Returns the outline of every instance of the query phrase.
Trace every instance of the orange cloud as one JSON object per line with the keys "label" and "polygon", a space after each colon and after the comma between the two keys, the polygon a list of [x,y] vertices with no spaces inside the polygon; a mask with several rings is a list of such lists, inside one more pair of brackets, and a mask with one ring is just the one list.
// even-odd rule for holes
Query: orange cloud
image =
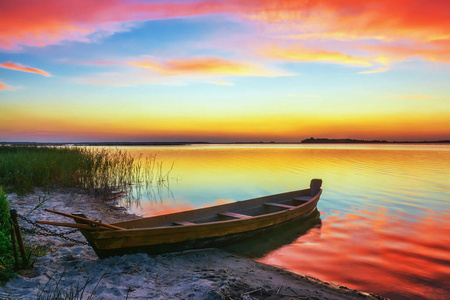
{"label": "orange cloud", "polygon": [[274,76],[287,75],[282,73],[266,70],[255,64],[251,63],[246,63],[225,59],[214,57],[197,57],[199,58],[179,59],[172,59],[165,62],[159,62],[149,58],[138,61],[129,62],[130,65],[143,68],[154,70],[166,76],[176,76],[186,74],[217,75],[246,76]]}
{"label": "orange cloud", "polygon": [[39,69],[26,66],[17,63],[9,62],[5,62],[1,64],[0,65],[1,68],[9,69],[13,70],[26,72],[39,74],[44,76],[48,77],[52,76],[50,74],[44,71]]}
{"label": "orange cloud", "polygon": [[306,62],[310,61],[323,62],[327,62],[345,64],[356,66],[369,67],[373,64],[365,58],[352,56],[335,51],[318,50],[308,49],[301,46],[292,47],[286,48],[281,48],[277,46],[272,46],[261,50],[262,54],[268,57],[285,60],[292,61],[297,61]]}
{"label": "orange cloud", "polygon": [[328,0],[306,1],[277,0],[269,4],[270,1],[253,1],[263,5],[260,10],[248,13],[251,18],[269,23],[288,21],[288,25],[295,29],[298,21],[306,26],[302,27],[302,32],[307,38],[316,34],[320,37],[355,38],[396,39],[405,37],[422,41],[426,41],[450,38],[450,13],[448,1],[444,0],[438,0],[430,2],[419,0],[392,1],[388,0],[369,0],[365,1],[353,0]]}
{"label": "orange cloud", "polygon": [[[420,0],[391,1],[387,0],[370,0],[366,1],[352,0],[328,0],[308,1],[308,5],[301,5],[302,1],[295,1],[300,4],[295,6],[294,1],[274,1],[272,8],[268,5],[259,11],[245,14],[251,19],[268,25],[265,28],[271,36],[290,40],[294,39],[306,45],[320,42],[327,52],[335,46],[346,47],[352,51],[357,50],[369,51],[371,55],[382,55],[394,58],[393,62],[414,58],[418,58],[435,62],[450,62],[450,7],[448,1],[442,0],[427,2]],[[328,58],[324,61],[344,61],[348,59],[353,60],[353,55],[350,59],[344,55],[331,55],[327,53]],[[362,73],[372,73],[385,71],[389,69],[391,65],[382,65],[374,70]],[[309,60],[309,56],[303,59]]]}
{"label": "orange cloud", "polygon": [[[440,61],[449,62],[450,44],[450,12],[448,0],[405,0],[401,1],[381,0],[319,0],[315,1],[299,0],[253,0],[243,1],[239,0],[219,1],[205,0],[201,1],[151,1],[99,0],[80,0],[75,2],[68,0],[51,0],[25,1],[0,1],[0,26],[2,33],[0,40],[0,48],[15,49],[25,46],[44,46],[58,43],[64,40],[88,42],[94,32],[106,35],[128,30],[142,21],[212,14],[226,14],[238,16],[243,22],[251,20],[268,25],[262,28],[262,37],[276,37],[300,39],[307,41],[315,40],[357,42],[372,46],[377,41],[382,47],[367,50],[387,55],[398,54],[403,59],[412,55],[431,61]],[[364,59],[332,51],[330,47],[326,47],[321,54],[322,61],[342,62],[348,64],[368,64]],[[398,48],[398,41],[410,40],[410,46]],[[370,72],[384,71],[388,67],[382,66]],[[186,65],[173,67],[192,69],[197,67]],[[384,47],[385,42],[396,43],[388,47]],[[362,46],[351,44],[351,48]],[[428,49],[430,42],[433,49]]]}

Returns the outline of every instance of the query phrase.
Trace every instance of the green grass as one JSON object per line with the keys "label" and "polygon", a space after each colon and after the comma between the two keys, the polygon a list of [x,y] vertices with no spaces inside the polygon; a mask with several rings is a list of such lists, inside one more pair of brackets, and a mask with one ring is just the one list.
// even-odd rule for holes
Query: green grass
{"label": "green grass", "polygon": [[0,283],[6,281],[15,276],[15,271],[19,269],[25,269],[30,267],[33,263],[30,259],[31,253],[31,249],[25,245],[25,254],[28,258],[23,259],[19,252],[19,247],[16,235],[15,242],[16,252],[17,258],[14,257],[13,245],[11,237],[11,229],[13,229],[10,222],[10,210],[9,203],[7,196],[4,192],[2,187],[0,185]]}
{"label": "green grass", "polygon": [[[162,172],[154,157],[143,161],[139,157],[135,157],[125,151],[116,149],[77,147],[49,147],[27,146],[0,146],[0,182],[8,192],[14,192],[20,194],[30,193],[35,188],[51,189],[56,187],[79,188],[105,196],[109,196],[114,193],[129,191],[130,186],[138,185],[144,181],[150,181],[166,180]],[[154,171],[160,172],[155,176]]]}
{"label": "green grass", "polygon": [[6,195],[0,185],[0,282],[8,279],[14,275],[13,267],[14,265],[14,258],[12,248],[11,238],[10,234],[9,211],[9,203]]}

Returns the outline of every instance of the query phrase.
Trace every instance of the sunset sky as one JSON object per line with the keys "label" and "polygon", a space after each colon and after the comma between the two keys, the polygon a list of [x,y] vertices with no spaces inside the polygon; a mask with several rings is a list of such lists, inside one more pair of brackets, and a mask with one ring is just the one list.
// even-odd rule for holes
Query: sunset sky
{"label": "sunset sky", "polygon": [[316,0],[214,0],[132,1],[116,0],[1,0],[0,5],[0,141],[78,142],[83,141],[298,141],[310,137],[403,140],[441,140],[450,138],[450,0]]}

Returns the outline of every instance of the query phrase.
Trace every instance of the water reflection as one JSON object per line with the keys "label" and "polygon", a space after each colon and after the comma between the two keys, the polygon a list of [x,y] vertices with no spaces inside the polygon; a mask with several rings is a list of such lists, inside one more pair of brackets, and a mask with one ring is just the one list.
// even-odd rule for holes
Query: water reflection
{"label": "water reflection", "polygon": [[165,202],[175,199],[170,187],[170,180],[171,179],[167,178],[162,181],[157,181],[156,183],[150,182],[146,182],[139,184],[131,186],[127,189],[126,196],[120,199],[119,204],[122,207],[126,208],[130,211],[135,213],[139,212],[138,214],[142,216],[149,215],[149,210],[143,207],[143,202],[145,206],[151,204],[155,204],[159,206],[164,205]]}
{"label": "water reflection", "polygon": [[[281,266],[295,272],[312,275],[321,279],[380,294],[395,299],[444,299],[450,292],[446,287],[450,285],[449,247],[450,187],[450,145],[442,145],[238,145],[208,145],[202,146],[127,148],[137,154],[154,155],[168,166],[174,163],[170,181],[170,193],[164,192],[155,197],[139,198],[141,205],[132,207],[132,212],[144,215],[153,215],[208,206],[223,202],[243,200],[278,193],[306,188],[312,178],[322,178],[324,191],[318,205],[322,220],[322,227],[316,226],[294,233],[293,240],[287,238],[274,249],[260,260],[267,263]],[[241,247],[255,257],[261,257],[264,247],[272,248],[263,241]]]}
{"label": "water reflection", "polygon": [[356,211],[352,213],[339,213],[327,216],[323,219],[320,237],[314,229],[292,243],[288,244],[260,259],[261,262],[282,267],[298,273],[314,276],[326,281],[335,282],[362,290],[373,291],[393,299],[444,299],[448,295],[450,283],[450,263],[449,252],[450,238],[448,234],[450,228],[443,214],[438,219],[425,217],[414,222],[401,219],[390,218],[381,212],[377,213],[362,211]]}
{"label": "water reflection", "polygon": [[240,242],[224,247],[225,250],[241,255],[253,258],[261,258],[270,253],[284,246],[292,243],[300,239],[303,235],[307,234],[310,230],[315,229],[315,234],[320,234],[321,222],[320,213],[316,210],[312,215],[305,219],[298,219],[277,225],[263,231],[264,232]]}

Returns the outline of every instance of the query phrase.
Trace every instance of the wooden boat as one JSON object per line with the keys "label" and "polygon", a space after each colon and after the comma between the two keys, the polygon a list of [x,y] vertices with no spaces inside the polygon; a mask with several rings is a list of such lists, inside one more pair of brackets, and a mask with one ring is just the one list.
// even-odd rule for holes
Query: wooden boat
{"label": "wooden boat", "polygon": [[137,253],[142,252],[152,254],[158,254],[168,252],[175,252],[193,249],[220,247],[249,236],[282,223],[301,218],[306,218],[315,212],[321,193],[322,179],[312,179],[310,188],[221,205],[175,213],[110,224],[90,228],[87,224],[93,224],[88,221],[80,219],[80,215],[74,214],[73,218],[78,224],[72,224],[81,226],[80,230],[100,258],[131,253]]}

